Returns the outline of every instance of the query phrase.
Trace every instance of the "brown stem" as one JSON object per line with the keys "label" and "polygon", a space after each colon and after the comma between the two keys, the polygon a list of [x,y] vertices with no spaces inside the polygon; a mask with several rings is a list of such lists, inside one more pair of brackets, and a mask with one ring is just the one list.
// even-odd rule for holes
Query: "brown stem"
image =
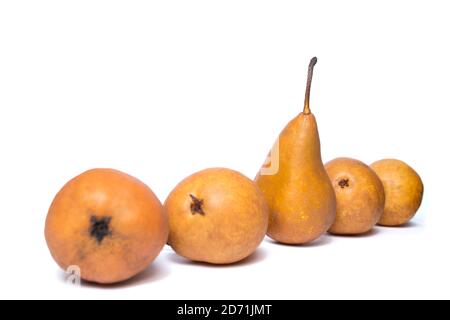
{"label": "brown stem", "polygon": [[310,62],[308,69],[308,73],[306,89],[305,95],[304,108],[303,113],[305,114],[309,114],[311,113],[309,105],[310,97],[311,84],[312,80],[313,72],[314,67],[317,62],[317,58],[315,57],[313,57]]}

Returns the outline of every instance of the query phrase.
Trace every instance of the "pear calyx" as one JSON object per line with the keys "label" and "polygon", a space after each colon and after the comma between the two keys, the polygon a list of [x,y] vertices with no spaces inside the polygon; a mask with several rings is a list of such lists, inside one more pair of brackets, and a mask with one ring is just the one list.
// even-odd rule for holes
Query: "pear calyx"
{"label": "pear calyx", "polygon": [[198,214],[205,215],[205,213],[203,209],[203,200],[199,199],[193,195],[191,193],[190,196],[192,201],[190,207],[192,215]]}
{"label": "pear calyx", "polygon": [[338,184],[343,190],[345,187],[349,187],[349,179],[341,179],[338,183]]}

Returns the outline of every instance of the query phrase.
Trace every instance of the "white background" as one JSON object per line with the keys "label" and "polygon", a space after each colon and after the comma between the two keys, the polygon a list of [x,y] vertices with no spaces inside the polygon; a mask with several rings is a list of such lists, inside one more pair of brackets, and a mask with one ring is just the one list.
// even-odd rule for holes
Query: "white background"
{"label": "white background", "polygon": [[[448,37],[450,26],[448,1],[311,1],[307,4],[299,1],[88,1],[1,1],[0,10],[0,298],[268,298],[450,298],[449,217],[449,173],[450,47]],[[167,247],[145,273],[126,283],[110,287],[85,286],[77,288],[64,284],[64,274],[51,259],[44,238],[44,222],[52,197],[66,181],[85,170],[95,167],[114,167],[145,181],[163,201],[172,188],[184,177],[204,168],[222,166],[238,170],[250,177],[255,175],[279,132],[302,108],[307,67],[310,57],[318,57],[312,89],[311,107],[318,120],[324,162],[339,156],[353,157],[368,163],[387,157],[399,158],[413,166],[423,178],[425,189],[424,201],[413,223],[402,229],[377,228],[368,236],[350,238],[326,236],[309,246],[281,246],[266,240],[251,259],[238,265],[218,267],[192,264],[180,259]]]}

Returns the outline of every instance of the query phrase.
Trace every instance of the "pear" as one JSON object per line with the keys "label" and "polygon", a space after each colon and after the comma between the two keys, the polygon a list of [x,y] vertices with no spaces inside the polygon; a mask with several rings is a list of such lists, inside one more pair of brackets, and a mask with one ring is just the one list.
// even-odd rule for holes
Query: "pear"
{"label": "pear", "polygon": [[169,244],[178,255],[194,261],[216,264],[231,264],[244,259],[252,254],[263,240],[267,231],[268,221],[268,207],[263,195],[253,181],[240,173],[226,168],[211,168],[193,174],[178,184],[169,195],[164,205],[165,209],[169,218]]}
{"label": "pear", "polygon": [[339,235],[354,235],[367,233],[377,224],[383,212],[385,201],[385,195],[383,185],[376,173],[367,165],[359,160],[348,158],[337,158],[325,164],[325,167],[334,187],[337,200],[337,213],[335,221],[329,230],[329,233]]}
{"label": "pear", "polygon": [[403,161],[395,159],[382,159],[369,166],[374,170],[381,180],[383,184],[386,197],[384,211],[378,223],[379,225],[392,227],[404,225],[410,221],[414,217],[422,202],[424,187],[423,183],[418,173],[411,167]]}
{"label": "pear", "polygon": [[322,162],[319,134],[315,117],[311,112],[309,102],[312,77],[317,58],[313,57],[309,64],[304,106],[303,112],[289,122],[279,136],[266,161],[255,179],[268,203],[270,211],[268,232],[268,236],[279,242],[287,244],[305,244],[318,238],[330,228],[336,216],[336,199],[333,187]]}

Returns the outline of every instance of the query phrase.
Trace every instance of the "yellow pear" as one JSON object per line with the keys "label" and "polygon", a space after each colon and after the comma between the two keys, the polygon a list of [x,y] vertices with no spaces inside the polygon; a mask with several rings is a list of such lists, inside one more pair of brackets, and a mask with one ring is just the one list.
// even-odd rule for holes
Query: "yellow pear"
{"label": "yellow pear", "polygon": [[354,235],[366,233],[372,229],[379,220],[383,212],[385,201],[385,195],[383,185],[376,173],[368,166],[364,163],[358,160],[349,158],[337,158],[325,164],[325,167],[334,187],[337,200],[337,213],[335,221],[329,230],[330,233],[340,235]]}
{"label": "yellow pear", "polygon": [[169,243],[176,253],[190,260],[215,264],[230,264],[244,259],[254,252],[265,237],[268,223],[268,206],[262,194],[254,182],[240,173],[226,168],[211,168],[193,174],[178,184],[168,197],[164,205],[169,218]]}
{"label": "yellow pear", "polygon": [[383,159],[371,164],[371,168],[375,171],[383,183],[386,199],[383,213],[378,223],[379,225],[388,226],[400,226],[405,224],[411,220],[415,215],[421,204],[424,190],[424,185],[419,175],[414,169],[404,162],[396,159]]}
{"label": "yellow pear", "polygon": [[280,135],[265,163],[258,174],[255,180],[263,193],[269,205],[270,211],[268,234],[271,238],[279,242],[289,244],[304,244],[315,240],[328,230],[333,223],[336,215],[336,199],[333,187],[322,162],[319,134],[315,117],[310,110],[309,102],[313,68],[317,61],[314,56],[309,65],[304,107],[303,112],[289,122]]}

